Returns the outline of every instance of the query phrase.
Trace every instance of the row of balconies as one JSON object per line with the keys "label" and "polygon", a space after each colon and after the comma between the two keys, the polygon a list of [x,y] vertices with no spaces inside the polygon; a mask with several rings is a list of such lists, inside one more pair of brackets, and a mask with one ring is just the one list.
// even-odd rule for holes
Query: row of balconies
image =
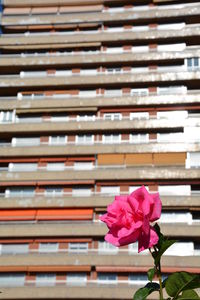
{"label": "row of balconies", "polygon": [[[87,285],[87,288],[83,287],[76,287],[78,286],[72,287],[68,286],[64,287],[60,286],[50,287],[30,287],[5,288],[1,288],[1,292],[0,299],[31,299],[54,299],[52,300],[59,299],[81,299],[98,299],[127,299],[127,300],[131,299],[134,293],[138,289],[131,286],[125,285],[114,285],[112,289],[109,285],[93,286]],[[151,300],[157,300],[157,294],[151,297]]]}
{"label": "row of balconies", "polygon": [[[6,7],[19,7],[30,6],[37,7],[41,4],[39,0],[34,1],[32,0],[3,0],[5,8]],[[62,0],[62,5],[72,6],[75,5],[88,5],[88,1],[86,0],[81,0],[83,1],[77,0]],[[107,5],[113,4],[112,1],[108,0],[90,0],[90,5],[103,4],[103,3]],[[44,0],[43,6],[53,6],[57,5],[57,1],[55,0]],[[160,3],[169,2],[169,0],[153,0],[153,2],[150,0],[147,2],[152,3]],[[116,0],[115,2],[118,6],[123,4],[123,1],[119,0]],[[171,0],[170,2],[176,2],[175,0]]]}
{"label": "row of balconies", "polygon": [[117,63],[134,62],[162,60],[181,59],[196,57],[200,56],[199,46],[187,46],[186,43],[175,43],[173,44],[151,44],[146,46],[142,46],[128,45],[112,47],[112,46],[107,47],[105,46],[98,47],[92,50],[91,49],[77,50],[69,49],[68,51],[42,52],[29,53],[23,52],[20,54],[2,54],[0,58],[0,66],[5,66],[10,64],[13,66],[22,64],[22,65],[26,64],[27,66],[36,65],[40,65],[41,58],[44,64],[44,65],[63,64],[85,64],[98,63],[113,62]]}
{"label": "row of balconies", "polygon": [[49,171],[31,172],[6,172],[1,174],[0,181],[4,181],[4,186],[6,185],[5,182],[9,183],[16,182],[20,185],[20,182],[32,182],[37,181],[39,176],[40,181],[44,181],[47,183],[48,180],[50,185],[52,181],[64,181],[77,180],[81,181],[88,180],[95,180],[100,181],[105,180],[111,180],[115,181],[119,180],[144,180],[144,175],[146,180],[166,180],[170,178],[174,180],[198,180],[200,175],[200,169],[186,169],[182,167],[160,167],[154,168],[145,166],[142,169],[138,167],[132,167],[125,169],[121,168],[111,168],[101,169],[87,170],[87,173],[83,170],[79,171],[70,170],[57,172],[58,171],[47,172]]}
{"label": "row of balconies", "polygon": [[154,40],[155,42],[159,39],[165,39],[166,43],[169,38],[176,38],[178,43],[179,39],[186,38],[190,39],[194,36],[199,36],[198,24],[191,24],[185,25],[185,23],[178,23],[174,24],[158,25],[156,30],[148,26],[136,26],[131,29],[117,28],[110,28],[110,30],[100,31],[94,31],[94,30],[82,32],[83,33],[77,32],[75,35],[75,32],[52,32],[32,33],[28,32],[23,34],[2,35],[0,39],[0,44],[1,48],[6,49],[14,47],[13,49],[24,49],[24,47],[27,49],[47,48],[51,48],[51,44],[60,44],[68,46],[73,48],[75,46],[82,46],[84,42],[86,47],[88,43],[94,43],[121,42],[125,40],[129,43],[131,41],[144,42],[148,42]]}
{"label": "row of balconies", "polygon": [[[90,195],[87,196],[83,193],[78,195],[77,190],[73,189],[71,193],[70,192],[66,192],[59,187],[51,187],[46,188],[44,192],[33,191],[34,196],[30,196],[31,190],[30,188],[27,196],[27,190],[22,186],[15,189],[7,188],[5,190],[1,189],[0,198],[0,208],[3,209],[7,208],[8,209],[26,208],[27,206],[32,207],[36,206],[39,208],[45,207],[49,208],[60,207],[93,207],[104,208],[112,202],[114,195],[110,196],[111,195],[99,192],[90,192]],[[168,196],[163,195],[163,191],[160,192],[162,201],[163,207],[170,207],[176,209],[190,209],[190,207],[199,207],[199,190],[198,186],[194,189],[195,185],[188,185],[189,187],[182,185],[175,185],[175,189],[172,185],[170,187],[169,185],[165,187],[167,194],[167,187],[168,189]],[[187,192],[185,193],[187,194],[181,195],[180,189]],[[189,195],[187,195],[189,189],[191,190]],[[177,187],[176,193],[172,194]],[[10,199],[5,201],[5,197]],[[120,192],[121,195],[125,192]]]}
{"label": "row of balconies", "polygon": [[[177,105],[183,110],[192,108],[195,102],[198,105],[200,103],[199,90],[188,90],[184,93],[185,88],[181,95],[181,88],[178,93],[173,93],[174,89],[170,88],[171,93],[164,95],[151,94],[147,96],[137,95],[130,96],[130,95],[120,93],[121,96],[119,97],[113,93],[113,96],[107,96],[95,93],[93,100],[86,94],[83,98],[78,95],[59,94],[55,91],[50,94],[42,93],[42,96],[38,95],[34,92],[30,92],[30,95],[18,93],[18,101],[16,97],[0,97],[0,103],[1,111],[16,110],[16,114],[21,114],[29,113],[37,114],[44,113],[52,114],[55,110],[59,113],[65,113],[67,114],[72,111],[72,107],[76,111],[83,113],[86,111],[85,107],[87,107],[87,112],[91,113],[96,112],[99,108],[107,110],[114,107],[115,111],[119,111],[122,107],[130,111],[130,107],[147,106],[159,106],[165,107],[169,105],[173,106],[176,111]],[[4,118],[1,114],[1,118],[10,119],[10,112],[8,115],[4,114]],[[48,102],[48,108],[47,105],[47,100]]]}
{"label": "row of balconies", "polygon": [[[72,208],[44,208],[33,208],[29,209],[25,208],[19,208],[15,209],[5,209],[1,211],[0,222],[1,225],[10,226],[14,224],[19,225],[23,224],[27,224],[27,226],[35,224],[57,224],[58,222],[64,224],[71,224],[71,225],[84,223],[85,224],[96,224],[101,223],[99,218],[106,209],[101,208],[99,213],[99,208],[89,209],[81,208],[76,209]],[[184,225],[193,226],[200,225],[200,213],[196,211],[180,210],[171,210],[163,211],[161,217],[158,221],[159,224],[169,224]],[[95,209],[98,211],[95,213]]]}
{"label": "row of balconies", "polygon": [[[29,239],[9,241],[11,240],[5,240],[0,241],[0,264],[6,260],[7,260],[6,265],[18,265],[18,262],[12,263],[8,260],[14,260],[18,254],[20,258],[25,258],[25,264],[32,265],[36,257],[41,260],[37,264],[44,264],[43,257],[45,261],[50,255],[55,255],[55,259],[66,254],[68,259],[72,258],[76,256],[85,261],[86,265],[95,264],[94,260],[98,255],[102,256],[101,264],[106,265],[108,260],[107,255],[120,255],[121,257],[125,255],[131,255],[129,256],[137,255],[138,249],[138,242],[131,244],[119,248],[112,245],[103,240],[81,239],[71,239],[67,238],[63,239],[54,239],[48,240],[43,239],[35,240],[27,240]],[[172,247],[165,252],[163,256],[199,256],[200,254],[199,243],[190,241],[179,241]],[[149,254],[148,250],[144,250],[141,254],[145,255]],[[119,266],[122,263],[118,262]]]}
{"label": "row of balconies", "polygon": [[[114,74],[118,75],[125,74],[137,74],[144,73],[142,74],[153,73],[178,72],[184,72],[199,71],[200,67],[200,58],[196,57],[186,58],[184,64],[180,65],[153,65],[139,67],[127,66],[119,66],[121,67],[111,66],[107,67],[101,66],[97,68],[82,68],[59,70],[55,70],[33,71],[22,71],[18,74],[12,74],[8,76],[15,77],[19,77],[23,79],[25,78],[50,77],[60,77],[67,76],[65,77],[80,76],[93,76],[110,75]],[[6,78],[8,75],[1,75]]]}
{"label": "row of balconies", "polygon": [[198,111],[196,105],[194,110],[192,106],[187,110],[172,110],[172,106],[170,110],[159,110],[159,108],[152,110],[151,107],[146,110],[145,111],[143,107],[141,110],[132,110],[129,108],[126,112],[124,108],[121,113],[118,108],[115,112],[111,112],[104,110],[102,111],[100,110],[96,112],[77,112],[79,111],[71,112],[62,112],[58,113],[54,112],[50,113],[37,113],[16,114],[16,110],[0,111],[0,124],[33,123],[51,123],[62,123],[69,122],[69,127],[71,122],[96,122],[115,121],[119,122],[123,121],[142,120],[157,119],[158,120],[164,119],[171,120],[175,119],[183,122],[183,126],[186,119],[191,120],[200,116],[200,106]]}
{"label": "row of balconies", "polygon": [[[144,85],[148,83],[148,86],[153,84],[153,86],[157,86],[159,83],[167,85],[166,89],[170,89],[171,82],[175,82],[178,87],[177,81],[181,81],[185,82],[195,80],[196,81],[200,79],[200,73],[193,70],[189,72],[187,71],[177,72],[173,71],[169,72],[164,71],[160,72],[151,71],[146,73],[141,72],[137,73],[126,73],[118,74],[113,72],[110,74],[100,74],[96,76],[89,74],[86,76],[64,76],[62,73],[62,76],[44,76],[32,77],[25,77],[21,78],[17,75],[2,75],[0,78],[0,88],[7,88],[11,89],[16,87],[21,90],[27,88],[31,89],[31,87],[38,87],[38,89],[44,88],[48,89],[49,88],[54,89],[60,86],[70,87],[77,86],[84,86],[84,88],[95,86],[95,95],[96,93],[96,89],[100,86],[104,86],[115,85],[114,89],[118,89],[119,85],[134,86],[137,90],[139,84],[143,83],[143,88],[147,89]],[[89,94],[86,89],[85,96]]]}
{"label": "row of balconies", "polygon": [[186,151],[193,152],[200,151],[200,147],[199,143],[183,142],[179,142],[175,139],[174,141],[170,143],[169,140],[162,143],[156,143],[152,141],[151,143],[143,143],[137,144],[126,142],[128,143],[112,144],[107,144],[97,143],[91,144],[89,148],[87,143],[78,145],[70,143],[65,145],[56,143],[56,144],[41,143],[36,146],[35,147],[29,144],[29,148],[22,145],[17,147],[11,147],[11,143],[7,140],[1,140],[0,154],[2,158],[15,157],[36,157],[43,156],[41,157],[52,156],[63,156],[70,155],[72,156],[77,155],[81,156],[86,155],[91,155],[105,153],[105,154],[122,153],[145,153],[149,153],[148,152],[152,153],[181,152]]}
{"label": "row of balconies", "polygon": [[[43,25],[44,24],[53,23],[52,21],[59,23],[63,23],[65,17],[66,22],[66,16],[61,16],[67,14],[67,21],[71,23],[77,23],[77,18],[82,21],[95,22],[109,22],[118,20],[126,20],[151,19],[167,17],[177,17],[177,10],[179,10],[178,16],[191,15],[198,14],[198,3],[194,3],[188,3],[176,4],[164,5],[160,6],[151,4],[147,5],[127,5],[114,7],[110,7],[101,5],[68,6],[34,7],[30,6],[24,7],[5,7],[3,11],[2,22],[2,26],[14,25],[18,24],[22,25],[19,21],[19,17],[23,16],[23,25],[29,24],[40,24],[41,21]],[[34,19],[29,20],[31,16],[34,16]],[[195,7],[195,12],[191,9]],[[87,14],[87,20],[85,15]]]}
{"label": "row of balconies", "polygon": [[166,166],[170,167],[179,165],[180,166],[184,166],[187,168],[196,168],[200,167],[200,152],[177,152],[173,153],[147,153],[117,154],[106,154],[98,155],[96,159],[92,160],[88,158],[81,157],[69,159],[63,158],[58,159],[54,158],[39,159],[35,158],[24,159],[24,158],[12,161],[11,159],[4,160],[2,159],[0,163],[0,171],[11,172],[41,172],[56,171],[61,172],[71,170],[77,171],[82,170],[93,170],[118,168],[124,169],[128,168],[132,166],[138,167],[139,166]]}
{"label": "row of balconies", "polygon": [[[29,238],[33,237],[35,238],[44,237],[48,238],[57,237],[69,236],[75,238],[80,237],[84,238],[93,237],[99,237],[103,238],[106,234],[107,230],[105,226],[99,222],[86,222],[82,221],[77,222],[73,222],[73,227],[71,222],[63,222],[60,221],[56,222],[41,222],[36,223],[26,222],[20,222],[13,224],[9,222],[5,223],[1,226],[0,237],[9,239],[12,238]],[[195,238],[199,238],[200,234],[200,229],[199,222],[195,222],[189,226],[188,223],[176,223],[176,230],[174,230],[174,223],[169,223],[161,224],[162,234],[169,236],[176,238],[177,236],[179,239],[188,237],[190,240]]]}

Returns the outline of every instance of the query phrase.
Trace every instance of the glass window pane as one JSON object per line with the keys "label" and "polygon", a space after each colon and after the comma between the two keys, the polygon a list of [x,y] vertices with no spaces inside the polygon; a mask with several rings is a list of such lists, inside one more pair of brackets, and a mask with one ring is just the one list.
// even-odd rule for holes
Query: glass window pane
{"label": "glass window pane", "polygon": [[69,252],[78,253],[86,253],[88,250],[88,243],[86,243],[82,242],[84,243],[69,243],[68,248],[69,246],[68,250]]}
{"label": "glass window pane", "polygon": [[25,278],[25,274],[23,273],[19,274],[13,273],[10,273],[6,274],[0,274],[0,287],[17,287],[24,286]]}
{"label": "glass window pane", "polygon": [[50,274],[36,274],[36,286],[54,286],[56,281],[56,274],[52,274],[48,273]]}
{"label": "glass window pane", "polygon": [[68,273],[67,276],[67,284],[74,285],[85,285],[87,281],[87,274],[85,273]]}
{"label": "glass window pane", "polygon": [[4,254],[27,254],[29,250],[29,245],[27,244],[2,244],[1,247],[1,253]]}
{"label": "glass window pane", "polygon": [[39,243],[39,252],[41,253],[56,252],[58,251],[58,243]]}

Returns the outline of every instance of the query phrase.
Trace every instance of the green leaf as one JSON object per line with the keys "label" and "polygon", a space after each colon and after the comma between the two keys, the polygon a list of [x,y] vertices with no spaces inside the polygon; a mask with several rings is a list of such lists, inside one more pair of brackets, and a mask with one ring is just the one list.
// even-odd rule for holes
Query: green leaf
{"label": "green leaf", "polygon": [[200,276],[186,272],[176,272],[169,276],[166,282],[165,287],[167,292],[169,296],[174,297],[173,299],[177,299],[177,298],[182,291],[187,290],[195,289],[200,287]]}
{"label": "green leaf", "polygon": [[160,246],[159,252],[157,254],[155,258],[155,264],[156,266],[159,262],[161,258],[161,257],[166,250],[177,241],[175,240],[170,240],[164,239],[163,238],[162,243]]}
{"label": "green leaf", "polygon": [[183,299],[187,300],[200,299],[200,298],[197,293],[193,290],[185,290],[187,291],[183,291],[182,295],[177,298],[178,299]]}
{"label": "green leaf", "polygon": [[151,283],[153,279],[155,274],[155,268],[150,268],[152,269],[149,269],[147,273],[148,277],[148,279]]}
{"label": "green leaf", "polygon": [[150,294],[155,291],[159,291],[160,287],[159,284],[155,283],[151,283],[151,282],[146,285],[144,286],[146,287],[141,288],[137,291],[136,292],[134,295],[133,300],[145,300],[149,294],[150,296]]}

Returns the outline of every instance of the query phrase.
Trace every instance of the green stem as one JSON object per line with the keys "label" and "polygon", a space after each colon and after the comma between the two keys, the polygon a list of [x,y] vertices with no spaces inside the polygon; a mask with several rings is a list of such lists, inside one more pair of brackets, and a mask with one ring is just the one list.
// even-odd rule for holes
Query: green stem
{"label": "green stem", "polygon": [[[159,264],[155,264],[155,259],[154,262],[154,264],[155,268],[157,277],[158,277],[160,288],[159,292],[160,296],[160,300],[164,300],[163,295],[162,280],[162,275],[161,270],[160,259],[158,263]],[[149,247],[149,250],[153,258],[154,259],[153,255],[151,250]],[[154,246],[154,251],[157,252],[157,250]]]}
{"label": "green stem", "polygon": [[163,300],[164,299],[163,296],[162,280],[162,275],[161,271],[160,260],[157,267],[156,265],[157,274],[159,281],[160,289],[159,294],[160,292],[160,300]]}

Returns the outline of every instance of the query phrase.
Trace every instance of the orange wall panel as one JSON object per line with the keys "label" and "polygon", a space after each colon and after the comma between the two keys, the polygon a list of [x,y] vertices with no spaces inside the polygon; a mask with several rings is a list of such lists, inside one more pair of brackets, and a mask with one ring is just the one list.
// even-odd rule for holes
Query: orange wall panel
{"label": "orange wall panel", "polygon": [[7,221],[28,220],[33,220],[35,219],[36,211],[37,210],[33,210],[29,209],[27,210],[1,210],[0,217],[0,221]]}
{"label": "orange wall panel", "polygon": [[93,215],[93,210],[91,209],[55,209],[51,210],[47,209],[41,209],[37,211],[37,215],[36,218],[38,220],[85,220],[92,219]]}
{"label": "orange wall panel", "polygon": [[186,157],[186,153],[157,153],[153,154],[153,161],[155,165],[184,165],[185,163]]}
{"label": "orange wall panel", "polygon": [[129,165],[141,165],[152,164],[153,162],[152,158],[152,154],[150,153],[144,153],[140,154],[126,154],[126,164]]}
{"label": "orange wall panel", "polygon": [[124,155],[122,154],[101,154],[99,155],[98,156],[98,165],[111,165],[118,164],[116,165],[124,164]]}

